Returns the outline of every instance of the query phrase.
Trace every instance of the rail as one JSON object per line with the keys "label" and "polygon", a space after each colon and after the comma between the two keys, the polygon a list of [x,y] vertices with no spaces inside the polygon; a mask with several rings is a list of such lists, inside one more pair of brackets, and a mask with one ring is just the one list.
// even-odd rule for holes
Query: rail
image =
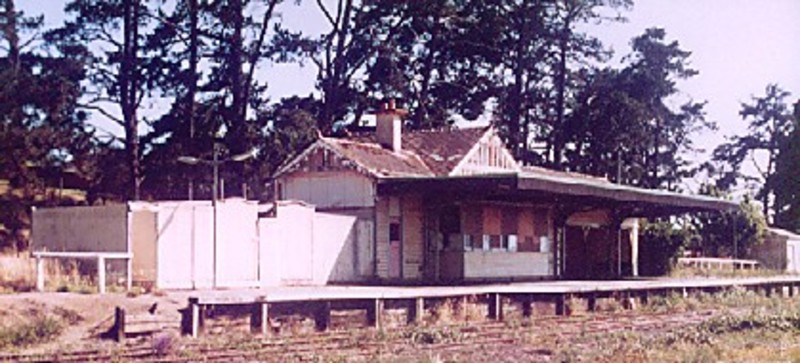
{"label": "rail", "polygon": [[36,286],[38,291],[44,291],[46,273],[44,267],[44,258],[69,259],[93,259],[97,261],[98,273],[98,291],[103,295],[106,291],[106,260],[117,259],[126,260],[126,288],[129,292],[132,286],[132,253],[110,252],[66,252],[44,251],[36,251],[31,254],[36,260],[36,269],[37,281]]}
{"label": "rail", "polygon": [[745,259],[717,258],[709,257],[682,257],[678,259],[678,264],[682,266],[704,268],[714,268],[723,269],[728,268],[737,269],[754,269],[758,267],[759,262],[755,260]]}

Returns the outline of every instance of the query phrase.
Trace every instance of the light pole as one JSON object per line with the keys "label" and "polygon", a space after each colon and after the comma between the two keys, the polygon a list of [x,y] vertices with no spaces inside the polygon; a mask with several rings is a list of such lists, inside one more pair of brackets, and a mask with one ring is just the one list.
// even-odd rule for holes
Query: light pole
{"label": "light pole", "polygon": [[[213,145],[212,156],[212,160],[207,160],[191,156],[181,156],[177,158],[178,161],[189,165],[199,165],[197,164],[211,165],[213,173],[212,210],[212,241],[213,255],[212,264],[213,278],[212,287],[217,289],[218,281],[217,257],[218,253],[217,242],[217,205],[219,186],[219,169],[220,165],[230,162],[242,162],[257,156],[259,150],[255,147],[246,153],[235,155],[227,159],[219,160],[219,143],[215,140]],[[193,287],[195,278],[194,266],[195,252],[195,244],[193,239],[192,244],[192,269]]]}

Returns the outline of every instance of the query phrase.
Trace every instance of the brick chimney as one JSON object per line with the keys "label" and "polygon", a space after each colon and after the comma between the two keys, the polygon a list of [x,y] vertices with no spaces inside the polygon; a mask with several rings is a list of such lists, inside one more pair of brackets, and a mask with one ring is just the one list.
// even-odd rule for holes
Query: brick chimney
{"label": "brick chimney", "polygon": [[395,152],[402,150],[402,118],[407,114],[406,110],[396,108],[395,101],[396,100],[392,99],[383,104],[381,109],[376,115],[376,134],[378,142],[384,147]]}

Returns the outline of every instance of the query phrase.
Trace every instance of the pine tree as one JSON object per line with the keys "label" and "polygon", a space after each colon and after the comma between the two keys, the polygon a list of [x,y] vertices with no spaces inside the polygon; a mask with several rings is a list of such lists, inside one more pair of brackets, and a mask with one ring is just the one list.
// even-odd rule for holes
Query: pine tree
{"label": "pine tree", "polygon": [[743,136],[734,136],[714,150],[714,159],[729,165],[728,171],[719,176],[718,186],[723,189],[731,188],[740,179],[752,179],[741,172],[743,162],[755,152],[760,151],[766,152],[766,165],[755,163],[758,173],[757,181],[762,185],[756,196],[762,205],[764,215],[770,220],[779,212],[774,203],[776,190],[776,171],[779,163],[781,148],[788,143],[788,139],[795,129],[795,123],[786,101],[790,94],[775,84],[767,85],[764,97],[754,97],[751,103],[743,103],[740,114],[743,119],[748,122],[748,134]]}
{"label": "pine tree", "polygon": [[[30,206],[61,203],[60,194],[50,192],[59,185],[57,179],[68,169],[84,174],[88,155],[93,147],[91,132],[85,128],[86,114],[76,110],[78,100],[81,95],[80,83],[84,78],[82,53],[65,50],[62,56],[50,56],[50,46],[35,36],[41,29],[43,17],[28,17],[16,10],[14,0],[3,0],[0,15],[0,41],[5,52],[0,53],[0,180],[7,181],[6,192],[0,195],[0,234],[0,249],[8,247],[17,250],[25,250],[28,241],[22,233],[30,227]],[[3,236],[3,228],[8,235]]]}

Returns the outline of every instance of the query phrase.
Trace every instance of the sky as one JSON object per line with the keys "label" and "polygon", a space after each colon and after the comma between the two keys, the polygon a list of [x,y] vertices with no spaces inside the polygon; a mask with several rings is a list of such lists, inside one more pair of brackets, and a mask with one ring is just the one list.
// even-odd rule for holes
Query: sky
{"label": "sky", "polygon": [[[800,1],[794,0],[635,0],[634,10],[627,14],[628,22],[623,24],[615,23],[592,27],[592,33],[614,48],[617,60],[629,50],[629,40],[649,27],[660,27],[665,29],[669,39],[678,41],[681,48],[693,52],[689,59],[693,68],[699,71],[699,75],[678,84],[682,97],[706,102],[707,119],[717,122],[719,131],[701,133],[694,137],[695,145],[710,151],[728,137],[745,134],[747,125],[739,115],[742,102],[750,103],[753,96],[759,97],[764,95],[766,86],[774,82],[791,93],[790,102],[794,104],[800,97]],[[745,165],[746,170],[753,171],[753,165]],[[706,159],[701,154],[698,159]]]}
{"label": "sky", "polygon": [[[628,20],[624,23],[607,23],[586,26],[585,30],[600,39],[616,53],[611,66],[619,66],[623,56],[630,52],[629,40],[651,27],[665,28],[668,40],[677,40],[681,48],[692,52],[690,63],[700,74],[691,79],[678,82],[680,95],[676,100],[706,101],[707,118],[717,123],[720,130],[697,134],[694,139],[696,146],[709,151],[730,136],[746,133],[746,123],[738,115],[742,102],[750,102],[753,96],[762,96],[768,83],[776,83],[791,93],[791,103],[800,99],[800,0],[634,0],[633,10],[624,13]],[[269,95],[274,100],[293,94],[307,95],[314,90],[314,68],[282,65],[264,65],[259,70],[260,76],[269,81]],[[305,0],[301,6],[283,5],[282,12],[285,22],[297,27],[307,33],[316,33],[325,28],[323,18],[312,1]],[[63,0],[18,0],[17,6],[30,15],[44,14],[46,26],[58,26],[63,19]],[[693,155],[696,160],[705,160],[705,155]],[[113,126],[105,127],[114,131]]]}

